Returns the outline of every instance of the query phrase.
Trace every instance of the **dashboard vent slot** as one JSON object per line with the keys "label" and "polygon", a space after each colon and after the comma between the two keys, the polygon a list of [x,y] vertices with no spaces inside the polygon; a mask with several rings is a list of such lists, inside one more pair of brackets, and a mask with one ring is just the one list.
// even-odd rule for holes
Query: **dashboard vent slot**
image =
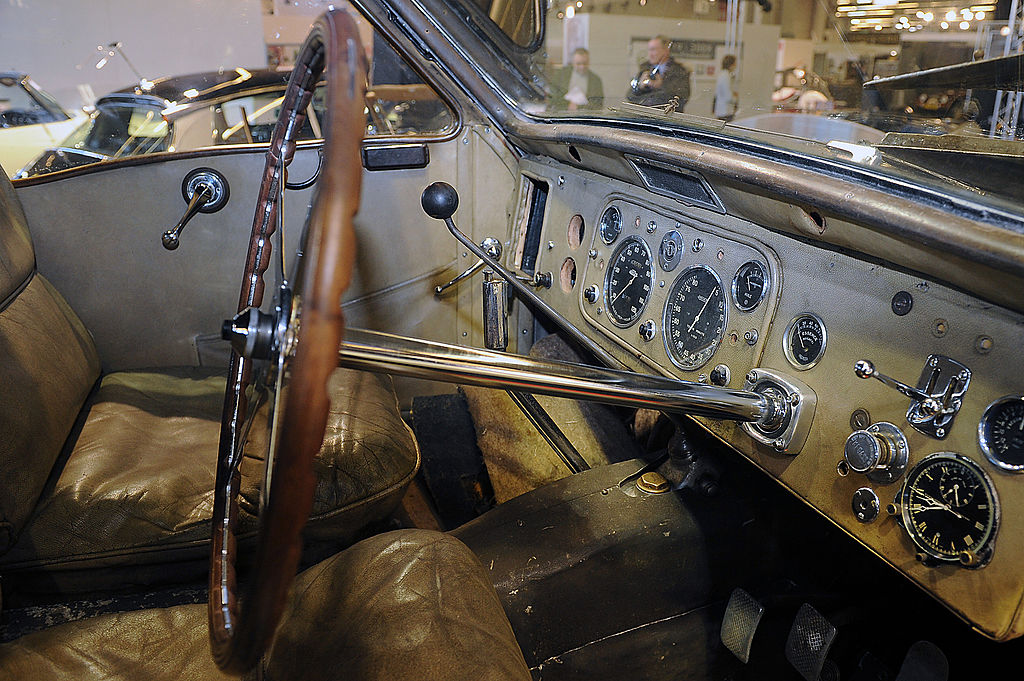
{"label": "dashboard vent slot", "polygon": [[644,159],[630,158],[630,162],[647,188],[652,191],[680,201],[686,204],[704,207],[720,212],[725,212],[724,206],[705,179],[699,175]]}
{"label": "dashboard vent slot", "polygon": [[522,195],[523,206],[519,217],[517,245],[514,262],[519,269],[530,274],[535,272],[544,220],[546,203],[549,187],[545,182],[524,176]]}

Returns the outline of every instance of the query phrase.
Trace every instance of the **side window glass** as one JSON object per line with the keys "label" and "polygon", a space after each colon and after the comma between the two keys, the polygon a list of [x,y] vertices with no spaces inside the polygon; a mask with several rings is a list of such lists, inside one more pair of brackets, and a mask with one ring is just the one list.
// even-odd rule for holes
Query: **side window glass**
{"label": "side window glass", "polygon": [[455,128],[455,116],[451,110],[431,87],[423,82],[419,76],[394,50],[379,34],[374,34],[367,97],[368,118],[367,123],[367,136],[417,135],[445,135]]}

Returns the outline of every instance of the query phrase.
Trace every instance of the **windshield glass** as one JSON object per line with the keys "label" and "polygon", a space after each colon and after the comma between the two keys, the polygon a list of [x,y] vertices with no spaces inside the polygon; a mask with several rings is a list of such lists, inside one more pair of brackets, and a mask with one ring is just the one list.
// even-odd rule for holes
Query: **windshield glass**
{"label": "windshield glass", "polygon": [[[596,118],[711,131],[849,162],[868,164],[889,173],[917,176],[1016,197],[1020,190],[1005,185],[995,168],[1021,162],[1021,125],[1013,115],[1020,107],[1020,77],[980,78],[990,59],[1019,52],[1020,33],[1010,30],[1010,2],[878,0],[629,0],[563,0],[549,3],[543,41],[533,54],[531,81],[544,96],[517,102],[522,111],[540,119]],[[939,68],[939,75],[904,84],[884,79]],[[490,74],[516,92],[512,72]],[[524,9],[532,2],[518,0]]]}

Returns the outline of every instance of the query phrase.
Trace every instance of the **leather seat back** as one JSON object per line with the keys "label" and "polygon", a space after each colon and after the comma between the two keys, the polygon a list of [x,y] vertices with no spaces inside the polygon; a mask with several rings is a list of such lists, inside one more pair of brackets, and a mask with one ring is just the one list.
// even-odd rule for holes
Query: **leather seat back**
{"label": "leather seat back", "polygon": [[0,553],[6,552],[16,539],[44,489],[45,484],[84,403],[100,373],[100,362],[90,334],[65,300],[35,268],[35,256],[24,212],[5,173],[0,170],[0,387]]}

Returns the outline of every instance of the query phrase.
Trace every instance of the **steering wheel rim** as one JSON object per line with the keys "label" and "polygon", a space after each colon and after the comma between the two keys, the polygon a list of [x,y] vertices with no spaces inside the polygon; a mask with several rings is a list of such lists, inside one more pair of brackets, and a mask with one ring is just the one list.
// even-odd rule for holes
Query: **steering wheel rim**
{"label": "steering wheel rim", "polygon": [[[255,562],[240,599],[236,574],[235,531],[238,519],[239,468],[249,407],[246,389],[253,381],[253,360],[232,351],[221,426],[213,518],[208,612],[211,653],[220,670],[240,674],[255,666],[273,638],[301,552],[301,530],[311,510],[314,482],[312,463],[322,443],[329,406],[326,381],[337,365],[337,351],[344,327],[339,301],[351,278],[355,243],[352,222],[360,201],[360,147],[365,121],[366,62],[355,23],[345,11],[330,11],[317,20],[299,53],[270,144],[259,193],[238,306],[239,313],[261,306],[265,288],[263,276],[271,261],[271,237],[275,230],[283,183],[307,109],[322,74],[327,81],[327,119],[325,123],[324,166],[303,240],[301,265],[294,282],[295,301],[302,323],[286,325],[294,340],[294,355],[290,357],[289,399],[283,401],[279,436],[272,452],[274,486],[260,515]],[[289,314],[291,305],[284,305],[281,314]]]}

